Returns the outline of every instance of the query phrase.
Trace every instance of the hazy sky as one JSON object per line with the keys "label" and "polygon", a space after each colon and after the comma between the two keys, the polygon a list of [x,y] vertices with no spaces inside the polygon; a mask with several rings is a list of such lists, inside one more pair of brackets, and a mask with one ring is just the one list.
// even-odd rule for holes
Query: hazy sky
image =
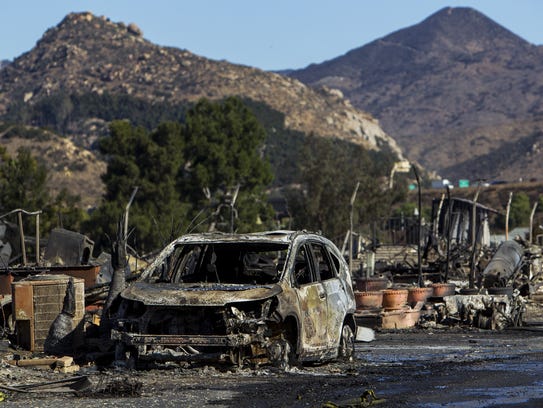
{"label": "hazy sky", "polygon": [[406,0],[159,0],[3,0],[0,4],[0,59],[13,59],[32,48],[47,29],[56,25],[71,11],[89,11],[98,16],[104,15],[115,22],[136,23],[142,30],[145,38],[157,44],[178,47],[211,59],[219,59],[269,70],[299,68],[336,57],[394,31],[417,23],[444,7],[468,6],[476,9],[511,31],[534,44],[543,45],[543,0],[482,0],[476,1]]}

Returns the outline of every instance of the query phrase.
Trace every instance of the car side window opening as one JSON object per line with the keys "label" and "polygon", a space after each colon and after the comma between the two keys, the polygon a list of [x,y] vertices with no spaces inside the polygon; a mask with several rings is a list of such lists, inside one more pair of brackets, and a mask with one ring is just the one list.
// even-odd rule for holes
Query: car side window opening
{"label": "car side window opening", "polygon": [[335,276],[339,276],[340,266],[340,260],[336,254],[336,253],[330,251],[328,253],[330,257],[331,263],[331,265],[334,270],[334,274]]}
{"label": "car side window opening", "polygon": [[311,248],[318,274],[322,281],[332,279],[337,277],[336,268],[335,270],[329,258],[329,254],[325,246],[319,243],[310,243]]}
{"label": "car side window opening", "polygon": [[301,246],[298,250],[295,258],[294,271],[294,278],[297,285],[303,285],[311,283],[316,281],[315,277],[312,272],[309,254],[307,250],[306,246]]}

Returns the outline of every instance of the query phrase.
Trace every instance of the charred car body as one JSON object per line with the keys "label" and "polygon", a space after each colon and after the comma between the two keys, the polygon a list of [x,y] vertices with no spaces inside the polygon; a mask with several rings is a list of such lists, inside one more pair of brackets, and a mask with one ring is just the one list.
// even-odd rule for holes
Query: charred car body
{"label": "charred car body", "polygon": [[356,324],[354,319],[355,303],[349,269],[336,246],[332,242],[318,234],[288,231],[274,231],[254,234],[224,234],[220,233],[190,234],[181,237],[167,246],[136,282],[121,293],[111,336],[116,342],[117,359],[167,361],[191,361],[204,360],[229,361],[235,364],[272,362],[281,365],[296,361],[323,361],[352,355]]}

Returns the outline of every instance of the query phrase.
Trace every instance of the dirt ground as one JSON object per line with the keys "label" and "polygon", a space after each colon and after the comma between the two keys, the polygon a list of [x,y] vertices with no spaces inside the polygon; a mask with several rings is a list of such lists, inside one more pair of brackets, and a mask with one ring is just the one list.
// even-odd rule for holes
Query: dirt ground
{"label": "dirt ground", "polygon": [[[95,366],[84,367],[74,375],[82,376],[89,387],[78,393],[41,391],[37,393],[21,393],[2,388],[4,400],[0,406],[25,407],[53,406],[58,407],[237,407],[365,407],[362,397],[378,406],[395,407],[543,407],[543,327],[529,327],[499,331],[486,331],[473,329],[436,327],[431,329],[415,329],[392,331],[378,331],[374,342],[357,344],[355,361],[289,368],[285,371],[267,367],[256,369],[240,369],[205,366],[188,368],[175,365],[144,371],[128,371],[121,369],[98,370]],[[7,386],[62,379],[68,375],[28,368],[14,367],[2,362],[0,369],[0,385]]]}

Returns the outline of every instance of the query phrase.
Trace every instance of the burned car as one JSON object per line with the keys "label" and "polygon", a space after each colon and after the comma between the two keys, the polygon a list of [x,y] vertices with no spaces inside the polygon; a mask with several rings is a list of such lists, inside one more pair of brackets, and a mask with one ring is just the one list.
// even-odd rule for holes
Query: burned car
{"label": "burned car", "polygon": [[296,362],[321,361],[353,356],[355,326],[355,301],[349,269],[336,246],[329,240],[320,235],[303,231],[273,231],[260,233],[240,234],[207,233],[185,235],[170,243],[143,273],[140,279],[121,292],[111,337],[116,343],[116,359],[128,361],[194,361],[209,360],[230,362],[237,365],[270,363],[284,365]]}

